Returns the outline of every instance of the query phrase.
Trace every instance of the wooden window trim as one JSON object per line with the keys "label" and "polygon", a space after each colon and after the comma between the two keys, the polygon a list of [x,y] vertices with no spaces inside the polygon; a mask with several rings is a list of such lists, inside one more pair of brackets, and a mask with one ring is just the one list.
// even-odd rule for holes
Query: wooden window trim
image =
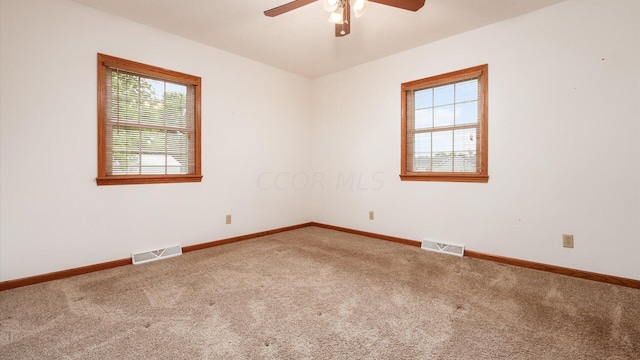
{"label": "wooden window trim", "polygon": [[[97,91],[98,115],[98,175],[96,179],[97,185],[144,184],[169,183],[200,182],[202,178],[201,167],[201,78],[199,77],[136,62],[98,53],[98,87]],[[107,127],[107,83],[106,79],[108,67],[118,68],[143,75],[156,78],[194,86],[194,165],[194,174],[143,175],[107,175]]]}
{"label": "wooden window trim", "polygon": [[[488,170],[488,64],[482,65],[408,82],[401,84],[401,164],[400,179],[403,181],[432,181],[455,182],[470,182],[487,183],[489,179]],[[417,172],[407,171],[408,160],[407,139],[408,126],[407,119],[407,91],[434,87],[448,84],[475,77],[479,77],[479,85],[481,90],[479,94],[479,105],[481,112],[479,124],[480,128],[479,132],[482,139],[480,145],[480,171],[475,173],[441,172],[436,173],[430,172]]]}

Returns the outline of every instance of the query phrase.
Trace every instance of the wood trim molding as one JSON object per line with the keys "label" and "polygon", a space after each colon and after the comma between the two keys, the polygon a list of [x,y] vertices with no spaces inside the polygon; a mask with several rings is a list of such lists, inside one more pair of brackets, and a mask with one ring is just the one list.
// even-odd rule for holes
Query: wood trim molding
{"label": "wood trim molding", "polygon": [[610,275],[602,274],[581,270],[552,265],[525,260],[494,255],[473,251],[465,250],[464,256],[478,259],[489,260],[495,262],[511,265],[569,276],[589,280],[623,286],[638,289],[640,289],[640,280],[626,278]]}
{"label": "wood trim molding", "polygon": [[[526,268],[595,281],[633,288],[640,289],[640,280],[626,278],[551,265],[524,260],[488,254],[469,250],[465,250],[465,256],[472,258],[486,260]],[[183,247],[183,252],[189,252],[269,235],[312,226],[344,232],[373,238],[418,247],[422,246],[420,241],[369,232],[314,222],[309,222],[296,225],[285,227],[254,233]],[[60,271],[18,279],[0,282],[0,291],[56,280],[131,264],[131,259],[127,258],[103,263]]]}
{"label": "wood trim molding", "polygon": [[35,284],[61,279],[75,276],[98,271],[105,270],[117,267],[131,264],[132,262],[131,258],[128,258],[91,265],[65,270],[58,271],[40,275],[0,282],[0,291],[2,291]]}
{"label": "wood trim molding", "polygon": [[467,182],[484,183],[488,183],[489,177],[488,175],[464,174],[446,173],[442,173],[426,175],[423,174],[413,173],[400,174],[400,179],[403,181],[432,181],[455,182]]}
{"label": "wood trim molding", "polygon": [[[56,280],[67,278],[97,271],[105,270],[121,266],[132,264],[131,258],[126,258],[107,262],[60,271],[39,275],[0,282],[0,291]],[[301,228],[311,226],[312,223],[304,223],[302,224],[279,228],[250,234],[224,239],[183,247],[182,252],[187,252],[227,244],[239,241],[251,239]]]}
{"label": "wood trim molding", "polygon": [[181,183],[192,182],[201,182],[203,175],[192,175],[188,174],[184,175],[177,175],[141,175],[137,176],[125,175],[116,175],[100,177],[95,178],[97,185],[119,185],[126,184],[130,185],[135,184]]}
{"label": "wood trim molding", "polygon": [[[486,260],[526,268],[548,272],[584,279],[628,287],[638,289],[640,289],[640,280],[626,278],[610,275],[596,273],[540,263],[524,260],[494,255],[486,254],[480,252],[465,250],[464,255],[471,258]],[[330,225],[312,222],[312,226],[320,227],[345,232],[408,245],[420,247],[422,243],[419,241],[384,235],[341,227]]]}
{"label": "wood trim molding", "polygon": [[182,248],[183,253],[227,244],[240,241],[252,239],[260,237],[274,234],[307,227],[312,225],[312,223],[306,223],[285,227],[244,235],[234,237],[230,238],[203,243],[187,246]]}
{"label": "wood trim molding", "polygon": [[399,243],[412,246],[421,247],[421,241],[407,239],[386,235],[379,234],[368,232],[347,228],[324,224],[321,223],[311,222],[311,226],[319,227],[353,234],[365,236],[388,241]]}

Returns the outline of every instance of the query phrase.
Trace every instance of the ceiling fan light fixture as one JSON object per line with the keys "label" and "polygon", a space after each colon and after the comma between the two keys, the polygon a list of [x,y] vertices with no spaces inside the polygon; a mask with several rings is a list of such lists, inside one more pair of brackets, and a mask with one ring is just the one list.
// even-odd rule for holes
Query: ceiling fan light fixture
{"label": "ceiling fan light fixture", "polygon": [[340,2],[338,1],[340,0],[320,0],[325,10],[329,12],[334,12],[338,7]]}
{"label": "ceiling fan light fixture", "polygon": [[[335,24],[335,37],[341,37],[350,34],[351,29],[350,25],[351,19],[351,7],[356,17],[361,17],[367,9],[369,2],[373,2],[401,9],[413,11],[417,11],[424,6],[425,0],[319,0],[326,11],[330,13],[328,21]],[[314,0],[289,0],[289,2],[271,9],[264,11],[264,14],[269,17],[274,17],[288,12],[309,4],[317,2]]]}
{"label": "ceiling fan light fixture", "polygon": [[333,23],[336,24],[343,24],[344,22],[344,8],[340,7],[333,11],[330,15],[328,21]]}
{"label": "ceiling fan light fixture", "polygon": [[368,6],[369,2],[368,0],[351,0],[352,7],[354,11],[356,17],[358,17],[362,16],[365,12]]}

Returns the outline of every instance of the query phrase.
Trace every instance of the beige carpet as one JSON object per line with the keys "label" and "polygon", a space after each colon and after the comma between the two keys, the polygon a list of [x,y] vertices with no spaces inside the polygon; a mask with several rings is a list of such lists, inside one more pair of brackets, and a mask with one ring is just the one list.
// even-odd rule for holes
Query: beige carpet
{"label": "beige carpet", "polygon": [[185,254],[179,257],[137,266],[128,266],[47,283],[0,292],[1,359],[640,359],[640,290],[599,283],[479,260],[431,253],[418,248],[314,227],[310,227]]}

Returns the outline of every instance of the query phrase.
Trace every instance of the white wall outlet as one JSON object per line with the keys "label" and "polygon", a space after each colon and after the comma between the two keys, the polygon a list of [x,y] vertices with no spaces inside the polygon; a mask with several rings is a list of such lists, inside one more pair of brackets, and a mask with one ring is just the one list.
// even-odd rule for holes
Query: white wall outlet
{"label": "white wall outlet", "polygon": [[231,224],[232,220],[232,218],[230,214],[228,215],[226,215],[226,224]]}
{"label": "white wall outlet", "polygon": [[369,211],[369,220],[374,220],[374,211]]}

